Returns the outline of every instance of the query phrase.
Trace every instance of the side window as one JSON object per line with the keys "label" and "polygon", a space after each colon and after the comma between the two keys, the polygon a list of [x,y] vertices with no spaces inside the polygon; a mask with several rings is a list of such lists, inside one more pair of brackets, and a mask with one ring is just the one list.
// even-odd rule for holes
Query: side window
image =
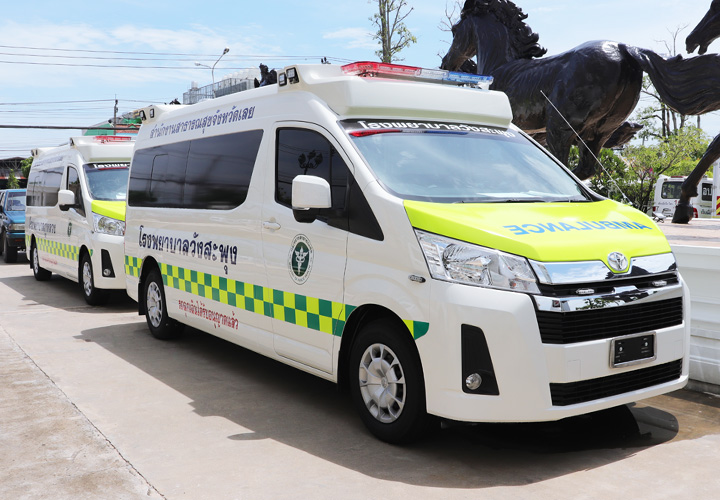
{"label": "side window", "polygon": [[42,180],[42,200],[41,204],[44,206],[55,206],[58,201],[58,191],[60,190],[63,171],[63,167],[57,167],[43,171]]}
{"label": "side window", "polygon": [[185,185],[183,197],[183,207],[188,208],[225,210],[232,209],[242,204],[246,200],[251,177],[262,137],[262,130],[255,130],[246,132],[193,140],[190,147],[185,175]]}
{"label": "side window", "polygon": [[132,161],[128,189],[128,203],[132,206],[165,207],[182,207],[182,196],[189,141],[140,150],[136,151]]}
{"label": "side window", "polygon": [[712,201],[712,184],[708,183],[702,183],[701,192],[701,200],[704,201]]}
{"label": "side window", "polygon": [[128,190],[128,202],[130,206],[168,207],[202,209],[227,210],[235,208],[243,203],[247,196],[250,181],[262,138],[262,130],[249,131],[170,144],[136,151],[132,161]]}
{"label": "side window", "polygon": [[331,209],[319,210],[318,219],[323,220],[329,225],[341,229],[347,230],[355,234],[380,241],[384,239],[383,233],[368,203],[341,156],[328,140],[319,133],[304,129],[288,128],[277,130],[276,153],[276,179],[275,198],[278,203],[291,208],[292,181],[298,175],[315,175],[327,180],[331,188]]}
{"label": "side window", "polygon": [[36,199],[37,187],[40,181],[40,174],[38,170],[31,170],[28,176],[27,189],[27,206],[37,206],[41,204],[37,198]]}
{"label": "side window", "polygon": [[347,187],[349,174],[347,166],[330,142],[323,136],[315,131],[293,128],[278,129],[276,145],[276,183],[275,198],[277,202],[284,206],[291,207],[292,182],[297,175],[311,175],[321,177],[328,181],[331,187],[332,206],[331,210],[336,213],[345,209],[347,194]]}
{"label": "side window", "polygon": [[153,158],[154,158],[153,148],[135,151],[132,161],[128,184],[128,205],[133,206],[145,206],[148,204],[150,195],[150,184]]}
{"label": "side window", "polygon": [[81,185],[78,173],[75,167],[68,167],[67,178],[67,189],[74,193],[76,206],[75,209],[79,214],[85,215]]}

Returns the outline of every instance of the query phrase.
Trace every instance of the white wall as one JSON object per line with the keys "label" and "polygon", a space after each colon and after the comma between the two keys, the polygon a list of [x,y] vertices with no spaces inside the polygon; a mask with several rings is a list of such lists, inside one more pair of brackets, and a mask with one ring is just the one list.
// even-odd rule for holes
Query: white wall
{"label": "white wall", "polygon": [[672,246],[680,271],[690,290],[691,302],[690,387],[720,394],[720,248],[677,245]]}

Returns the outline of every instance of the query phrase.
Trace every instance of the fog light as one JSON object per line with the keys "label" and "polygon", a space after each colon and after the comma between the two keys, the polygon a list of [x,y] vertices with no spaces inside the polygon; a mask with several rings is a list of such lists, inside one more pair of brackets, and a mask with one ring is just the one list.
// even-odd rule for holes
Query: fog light
{"label": "fog light", "polygon": [[466,387],[470,390],[477,390],[481,386],[482,382],[482,377],[477,373],[473,373],[467,377],[465,381]]}
{"label": "fog light", "polygon": [[107,269],[103,269],[103,276],[106,277],[110,277],[112,273],[112,271],[111,270],[106,268]]}

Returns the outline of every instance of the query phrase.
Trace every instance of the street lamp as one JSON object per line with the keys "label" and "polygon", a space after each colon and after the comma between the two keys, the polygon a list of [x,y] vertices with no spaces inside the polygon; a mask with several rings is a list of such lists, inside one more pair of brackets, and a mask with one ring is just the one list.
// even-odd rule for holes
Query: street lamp
{"label": "street lamp", "polygon": [[213,97],[215,97],[214,78],[214,69],[217,64],[223,56],[229,52],[229,47],[225,47],[222,53],[211,67],[201,63],[197,62],[193,63],[197,66],[203,67],[211,69],[212,84],[213,92]]}

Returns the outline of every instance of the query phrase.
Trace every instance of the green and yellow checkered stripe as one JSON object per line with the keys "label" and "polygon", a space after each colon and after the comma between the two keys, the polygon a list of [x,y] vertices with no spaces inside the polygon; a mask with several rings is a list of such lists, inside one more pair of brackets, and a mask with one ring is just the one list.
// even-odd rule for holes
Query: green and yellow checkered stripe
{"label": "green and yellow checkered stripe", "polygon": [[36,237],[36,243],[40,251],[75,261],[79,261],[79,248],[75,246],[46,239]]}
{"label": "green and yellow checkered stripe", "polygon": [[137,258],[128,256],[126,254],[125,259],[125,272],[127,276],[132,276],[136,278],[140,277],[140,271],[142,263],[142,260]]}
{"label": "green and yellow checkered stripe", "polygon": [[[342,335],[347,319],[357,306],[349,305],[260,286],[166,264],[161,264],[160,268],[165,286],[189,293],[193,295],[303,327],[338,336]],[[419,338],[427,333],[430,325],[426,322],[403,320],[415,339]],[[142,261],[126,255],[125,262],[126,275],[139,277]]]}

